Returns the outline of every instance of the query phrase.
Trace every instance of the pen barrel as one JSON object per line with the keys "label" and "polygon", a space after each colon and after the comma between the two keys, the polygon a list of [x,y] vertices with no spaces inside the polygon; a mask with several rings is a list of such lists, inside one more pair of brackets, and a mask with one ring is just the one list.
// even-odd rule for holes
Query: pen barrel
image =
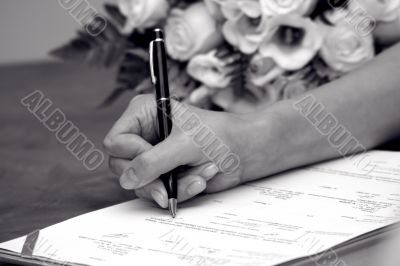
{"label": "pen barrel", "polygon": [[156,100],[163,99],[170,99],[169,88],[168,71],[167,67],[166,54],[166,50],[164,42],[162,39],[158,39],[153,42],[153,52],[152,59],[153,71],[156,78],[155,80]]}
{"label": "pen barrel", "polygon": [[172,128],[172,113],[171,102],[169,92],[169,87],[166,57],[166,53],[165,48],[164,41],[160,40],[158,41],[154,41],[154,50],[153,61],[154,73],[156,77],[155,82],[156,99],[157,107],[158,128],[159,138],[161,141],[167,138],[171,132]]}
{"label": "pen barrel", "polygon": [[[158,37],[153,42],[152,53],[151,57],[153,70],[152,70],[155,77],[154,82],[156,93],[158,128],[160,142],[164,140],[171,134],[173,124],[172,121],[172,113],[171,102],[169,92],[169,86],[166,56],[166,51],[164,41]],[[166,189],[169,199],[177,199],[177,179],[175,169],[169,172],[164,174],[160,177]],[[156,32],[156,34],[162,34],[162,32]]]}
{"label": "pen barrel", "polygon": [[[158,124],[159,126],[158,131],[160,140],[165,140],[169,135],[171,133],[172,127],[171,104],[170,99],[158,99],[157,102],[157,117],[159,122]],[[165,187],[168,194],[168,198],[177,198],[177,179],[175,176],[175,171],[173,170],[164,174],[160,177],[163,182]]]}
{"label": "pen barrel", "polygon": [[158,128],[159,138],[161,141],[166,139],[170,134],[172,130],[173,123],[172,121],[171,102],[169,98],[165,98],[161,99],[157,99],[157,110]]}

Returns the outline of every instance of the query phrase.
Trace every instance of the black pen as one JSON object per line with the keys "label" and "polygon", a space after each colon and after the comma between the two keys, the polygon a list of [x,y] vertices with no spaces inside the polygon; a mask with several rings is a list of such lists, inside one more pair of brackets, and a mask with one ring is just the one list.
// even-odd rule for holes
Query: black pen
{"label": "black pen", "polygon": [[[169,135],[172,129],[171,105],[170,98],[168,76],[167,68],[166,51],[162,29],[154,29],[154,39],[150,43],[150,62],[151,80],[155,87],[156,93],[157,111],[159,138],[164,141]],[[161,178],[167,191],[168,197],[168,204],[170,213],[173,218],[176,216],[177,206],[177,178],[174,170],[162,175]]]}

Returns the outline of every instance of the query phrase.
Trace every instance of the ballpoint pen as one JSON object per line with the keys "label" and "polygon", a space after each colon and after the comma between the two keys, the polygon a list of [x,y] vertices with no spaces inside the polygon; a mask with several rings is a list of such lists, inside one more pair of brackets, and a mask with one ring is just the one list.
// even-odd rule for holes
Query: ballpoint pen
{"label": "ballpoint pen", "polygon": [[[154,39],[150,43],[149,49],[150,57],[150,65],[151,79],[156,91],[157,115],[159,136],[161,140],[165,140],[171,132],[172,128],[171,106],[168,77],[165,45],[163,37],[163,33],[161,29],[154,29]],[[168,197],[168,205],[170,213],[173,218],[176,216],[177,206],[177,177],[175,171],[173,170],[162,175],[161,178],[167,191]]]}

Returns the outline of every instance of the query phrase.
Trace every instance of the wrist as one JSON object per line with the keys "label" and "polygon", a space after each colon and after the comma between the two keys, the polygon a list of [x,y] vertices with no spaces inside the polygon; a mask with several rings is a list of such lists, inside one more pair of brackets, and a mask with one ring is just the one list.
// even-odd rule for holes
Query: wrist
{"label": "wrist", "polygon": [[260,178],[284,171],[295,167],[301,165],[304,158],[304,144],[312,140],[304,140],[309,137],[304,132],[306,126],[305,121],[294,108],[292,101],[282,101],[269,107],[262,111],[246,115],[252,121],[249,132],[249,139],[252,143],[252,169],[249,174],[256,178]]}

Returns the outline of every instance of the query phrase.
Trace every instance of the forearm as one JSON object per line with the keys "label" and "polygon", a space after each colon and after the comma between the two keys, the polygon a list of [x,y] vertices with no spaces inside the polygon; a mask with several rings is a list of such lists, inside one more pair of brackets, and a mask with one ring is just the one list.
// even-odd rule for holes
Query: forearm
{"label": "forearm", "polygon": [[[280,137],[279,146],[272,150],[276,153],[268,155],[274,157],[268,165],[272,166],[265,173],[270,174],[299,166],[329,159],[372,148],[400,135],[400,45],[396,45],[380,55],[363,68],[311,92],[308,98],[301,97],[293,100],[279,102],[260,115],[274,116],[272,124],[277,128],[275,134]],[[332,145],[332,135],[341,125],[350,134],[346,140],[354,139],[346,145],[344,140],[336,145]],[[334,120],[333,124],[324,128],[323,124],[328,122],[324,119],[329,113],[331,117],[327,120]],[[360,145],[352,148],[355,139]],[[306,104],[310,102],[314,104],[310,109]],[[319,105],[314,111],[310,110]],[[266,124],[265,127],[272,126]]]}

